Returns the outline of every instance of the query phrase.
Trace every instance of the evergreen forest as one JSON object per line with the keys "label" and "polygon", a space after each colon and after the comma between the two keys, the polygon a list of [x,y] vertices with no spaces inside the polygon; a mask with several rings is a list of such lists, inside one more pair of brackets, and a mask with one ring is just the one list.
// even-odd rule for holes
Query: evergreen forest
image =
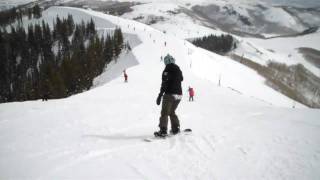
{"label": "evergreen forest", "polygon": [[227,53],[233,49],[237,48],[236,47],[236,45],[234,42],[234,38],[230,35],[224,35],[218,36],[214,35],[210,35],[200,38],[198,38],[192,41],[193,44],[197,46],[222,55]]}
{"label": "evergreen forest", "polygon": [[92,85],[93,79],[103,72],[107,64],[113,60],[115,61],[123,50],[130,50],[128,43],[124,43],[123,36],[120,28],[116,28],[113,32],[105,37],[101,36],[95,28],[95,24],[92,19],[88,22],[83,21],[79,24],[75,24],[72,16],[69,14],[67,18],[62,18],[56,17],[51,30],[49,24],[44,21],[38,24],[30,24],[27,29],[20,26],[15,27],[11,26],[10,31],[5,28],[0,29],[0,103],[6,102],[31,100],[40,99],[62,98],[88,90]]}

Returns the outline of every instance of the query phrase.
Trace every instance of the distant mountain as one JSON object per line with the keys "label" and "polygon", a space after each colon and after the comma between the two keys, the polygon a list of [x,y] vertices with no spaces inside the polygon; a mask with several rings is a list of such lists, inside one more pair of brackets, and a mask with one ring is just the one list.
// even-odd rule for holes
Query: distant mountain
{"label": "distant mountain", "polygon": [[0,3],[0,11],[4,10],[20,5],[26,4],[32,2],[36,1],[34,0],[1,0]]}
{"label": "distant mountain", "polygon": [[309,0],[305,1],[301,0],[259,0],[261,1],[269,3],[276,5],[278,5],[292,6],[308,8],[313,7],[320,7],[320,1],[318,0]]}
{"label": "distant mountain", "polygon": [[277,35],[291,35],[299,33],[315,27],[319,26],[320,22],[320,8],[300,8],[285,6],[269,6],[261,4],[250,5],[244,4],[212,4],[204,6],[198,5],[192,7],[190,12],[206,20],[206,25],[220,29],[229,32],[243,36],[247,35],[248,36],[265,37]]}
{"label": "distant mountain", "polygon": [[[176,6],[172,12],[178,14],[184,14],[196,20],[200,20],[202,25],[217,29],[242,36],[261,37],[259,38],[287,35],[296,35],[305,32],[320,25],[320,2],[312,1],[301,2],[297,0],[284,0],[280,1],[270,0],[265,1],[259,0],[253,1],[237,0],[212,1],[206,0],[179,0],[175,1],[163,0],[131,0],[107,1],[97,0],[91,1],[75,0],[71,1],[67,0],[52,0],[50,4],[48,1],[38,1],[38,3],[53,5],[60,5],[67,6],[88,8],[107,13],[120,16],[133,11],[137,11],[137,5],[151,4],[166,4],[169,6]],[[132,19],[148,24],[153,24],[159,21],[165,21],[164,16],[168,12],[152,12],[152,14],[146,9],[142,10],[138,8],[137,16]]]}

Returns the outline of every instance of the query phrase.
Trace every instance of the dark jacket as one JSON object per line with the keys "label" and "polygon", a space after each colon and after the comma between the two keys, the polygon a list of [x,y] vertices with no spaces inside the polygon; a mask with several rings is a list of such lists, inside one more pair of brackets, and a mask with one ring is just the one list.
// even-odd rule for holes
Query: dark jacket
{"label": "dark jacket", "polygon": [[182,95],[182,90],[181,83],[183,80],[183,76],[181,71],[179,67],[175,64],[172,63],[167,65],[166,66],[162,74],[162,82],[160,92],[161,95],[163,95],[163,93],[168,94],[175,94]]}

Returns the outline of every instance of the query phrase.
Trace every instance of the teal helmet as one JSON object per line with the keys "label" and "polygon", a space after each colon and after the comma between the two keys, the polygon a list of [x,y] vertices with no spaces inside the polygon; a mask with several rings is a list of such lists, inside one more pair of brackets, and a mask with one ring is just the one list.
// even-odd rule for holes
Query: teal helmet
{"label": "teal helmet", "polygon": [[173,63],[174,64],[175,63],[175,59],[169,54],[165,56],[164,59],[164,64],[167,65]]}

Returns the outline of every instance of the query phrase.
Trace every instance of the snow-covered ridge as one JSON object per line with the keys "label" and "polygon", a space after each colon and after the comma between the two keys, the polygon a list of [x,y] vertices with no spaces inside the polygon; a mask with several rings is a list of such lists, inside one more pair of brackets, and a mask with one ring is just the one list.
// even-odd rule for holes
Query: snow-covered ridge
{"label": "snow-covered ridge", "polygon": [[[177,2],[154,2],[133,6],[131,12],[125,13],[122,17],[135,20],[142,22],[162,31],[177,37],[187,39],[192,39],[196,37],[201,37],[210,34],[220,35],[228,32],[236,33],[232,35],[239,41],[238,48],[230,54],[236,54],[237,56],[246,58],[258,64],[266,66],[270,61],[279,63],[283,63],[289,66],[294,66],[301,64],[316,76],[320,77],[319,68],[315,62],[306,59],[306,54],[302,54],[298,51],[302,46],[311,47],[316,50],[320,48],[317,42],[319,35],[316,31],[317,27],[312,27],[318,24],[318,20],[320,20],[320,15],[317,9],[308,9],[280,6],[273,6],[266,4],[249,3],[217,1],[217,2],[201,6],[197,5],[193,6],[184,4],[180,4]],[[294,98],[292,94],[302,94],[298,101],[306,103],[303,99],[307,98],[309,103],[313,99],[317,99],[318,95],[314,88],[319,88],[309,80],[305,81],[314,85],[307,90],[299,90],[299,92],[291,93],[289,96]],[[284,87],[280,88],[270,85],[279,91],[289,93]],[[247,33],[253,33],[253,35],[261,38],[246,38]],[[318,105],[314,106],[312,102],[307,106],[318,107]],[[304,19],[307,14],[313,18]],[[294,82],[295,85],[302,84],[298,82]],[[294,88],[295,91],[301,88]],[[310,86],[300,86],[304,88]],[[316,104],[318,104],[318,100],[315,100]],[[282,49],[286,46],[287,50]],[[311,95],[307,92],[312,91]],[[299,44],[298,41],[304,42]],[[281,81],[286,84],[288,82]],[[267,79],[266,83],[270,82]],[[221,30],[217,29],[218,26]],[[283,44],[289,44],[288,46]]]}
{"label": "snow-covered ridge", "polygon": [[[306,7],[320,7],[320,4],[318,0],[309,0],[306,2],[304,2],[300,0],[249,0],[251,1],[245,0],[214,0],[216,1],[208,0],[174,0],[176,1],[168,0],[129,0],[129,1],[133,2],[152,3],[156,2],[163,3],[171,3],[173,2],[182,5],[188,4],[193,5],[197,4],[199,5],[203,5],[222,2],[228,3],[239,4],[257,4],[276,5],[281,6],[285,5],[289,6]],[[128,2],[128,0],[118,0],[120,2]],[[69,1],[71,0],[58,0],[61,2]],[[100,0],[103,1],[109,1],[107,0]]]}

